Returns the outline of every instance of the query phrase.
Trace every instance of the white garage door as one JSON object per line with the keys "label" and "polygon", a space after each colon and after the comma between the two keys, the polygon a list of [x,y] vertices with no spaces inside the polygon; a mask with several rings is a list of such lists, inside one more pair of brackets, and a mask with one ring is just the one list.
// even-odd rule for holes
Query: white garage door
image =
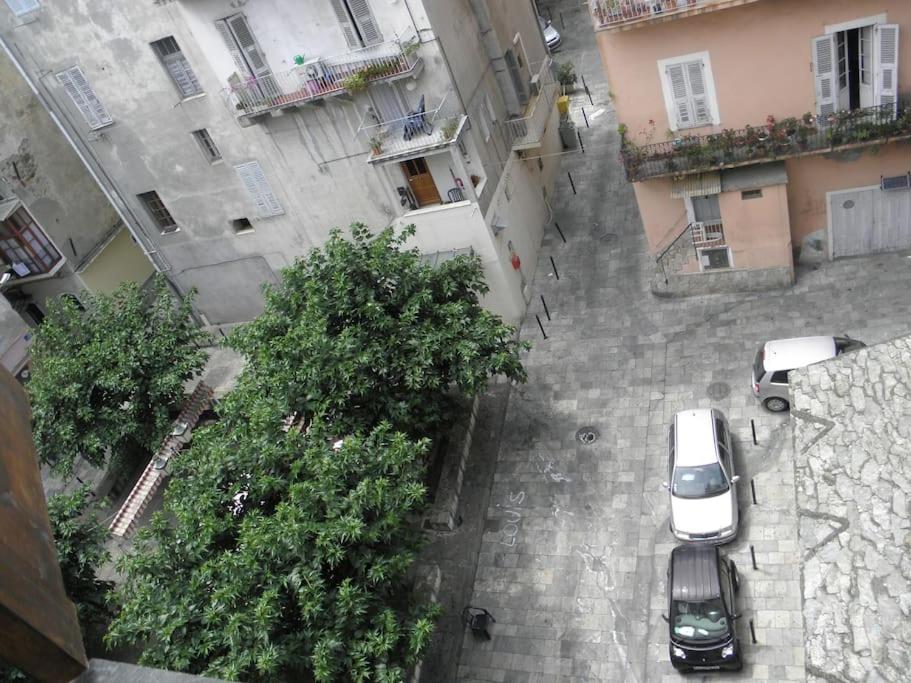
{"label": "white garage door", "polygon": [[911,248],[911,190],[898,190],[885,192],[875,187],[833,193],[829,195],[829,211],[831,230],[832,258]]}

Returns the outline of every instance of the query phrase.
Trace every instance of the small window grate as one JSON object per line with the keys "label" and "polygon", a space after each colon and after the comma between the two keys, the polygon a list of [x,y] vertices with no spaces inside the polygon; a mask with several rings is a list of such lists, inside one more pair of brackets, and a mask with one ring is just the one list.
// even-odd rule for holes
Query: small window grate
{"label": "small window grate", "polygon": [[207,160],[211,163],[221,160],[221,154],[207,130],[208,129],[199,129],[191,132],[193,136]]}
{"label": "small window grate", "polygon": [[700,249],[700,258],[704,270],[726,269],[730,268],[730,257],[728,247],[716,247],[710,248]]}
{"label": "small window grate", "polygon": [[903,175],[888,177],[881,177],[881,187],[882,191],[894,191],[911,189],[911,172]]}
{"label": "small window grate", "polygon": [[745,190],[741,192],[741,196],[742,200],[746,200],[753,199],[762,198],[763,194],[761,189],[754,189],[750,190]]}

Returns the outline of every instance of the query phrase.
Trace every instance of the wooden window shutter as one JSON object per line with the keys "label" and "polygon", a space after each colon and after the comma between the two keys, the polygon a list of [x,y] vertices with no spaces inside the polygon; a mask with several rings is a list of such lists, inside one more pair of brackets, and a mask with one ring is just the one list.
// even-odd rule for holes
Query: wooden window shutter
{"label": "wooden window shutter", "polygon": [[75,66],[56,74],[57,79],[91,128],[93,130],[109,125],[113,120],[87,81],[80,67]]}
{"label": "wooden window shutter", "polygon": [[251,161],[234,167],[251,198],[262,216],[273,216],[285,214],[284,209],[274,194],[270,185],[258,161]]}
{"label": "wooden window shutter", "polygon": [[227,17],[226,21],[249,68],[257,78],[270,75],[271,71],[261,51],[258,46],[246,19],[242,13]]}
{"label": "wooden window shutter", "polygon": [[875,53],[877,61],[875,87],[875,104],[886,108],[891,106],[894,115],[897,111],[899,28],[898,24],[880,24],[875,26]]}
{"label": "wooden window shutter", "polygon": [[346,8],[343,4],[343,0],[330,0],[332,6],[345,38],[347,44],[349,48],[356,49],[362,46],[355,31],[350,17]]}
{"label": "wooden window shutter", "polygon": [[826,116],[835,112],[836,108],[836,90],[835,86],[836,72],[836,52],[834,35],[825,35],[813,39],[812,44],[813,68],[814,69],[817,113],[822,116]]}
{"label": "wooden window shutter", "polygon": [[707,124],[711,123],[711,114],[709,110],[708,100],[704,76],[704,65],[702,61],[690,62],[685,65],[692,103],[692,110],[694,122],[698,124]]}
{"label": "wooden window shutter", "polygon": [[668,66],[667,71],[671,93],[673,98],[676,112],[678,125],[682,127],[693,125],[693,114],[683,64],[675,64]]}
{"label": "wooden window shutter", "polygon": [[226,47],[229,51],[241,76],[251,76],[253,75],[245,61],[225,19],[215,21],[215,25]]}
{"label": "wooden window shutter", "polygon": [[350,10],[359,30],[365,45],[374,45],[382,42],[382,36],[376,23],[369,6],[367,0],[347,0]]}
{"label": "wooden window shutter", "polygon": [[40,3],[36,0],[5,0],[7,5],[16,17],[21,17],[39,9]]}

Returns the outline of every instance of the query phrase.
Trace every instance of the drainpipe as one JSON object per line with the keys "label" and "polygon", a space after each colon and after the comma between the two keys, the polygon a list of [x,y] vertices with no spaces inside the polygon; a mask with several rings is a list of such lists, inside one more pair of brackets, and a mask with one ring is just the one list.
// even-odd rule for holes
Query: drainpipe
{"label": "drainpipe", "polygon": [[470,0],[470,4],[479,26],[481,37],[506,104],[507,111],[514,114],[523,111],[509,73],[497,35],[492,26],[486,0]]}
{"label": "drainpipe", "polygon": [[[74,151],[90,175],[118,215],[143,253],[149,260],[157,272],[163,274],[169,285],[180,297],[186,294],[167,273],[171,270],[170,265],[161,252],[148,246],[151,241],[142,231],[141,224],[135,215],[112,189],[114,184],[95,159],[90,162],[87,154],[92,155],[90,150],[85,151],[71,134],[54,110],[45,95],[38,88],[35,83],[2,35],[0,35],[0,48],[11,61],[20,75],[36,97],[53,122]],[[203,321],[194,309],[193,317],[197,324],[203,325]],[[106,183],[100,178],[95,168],[96,163],[108,182]]]}

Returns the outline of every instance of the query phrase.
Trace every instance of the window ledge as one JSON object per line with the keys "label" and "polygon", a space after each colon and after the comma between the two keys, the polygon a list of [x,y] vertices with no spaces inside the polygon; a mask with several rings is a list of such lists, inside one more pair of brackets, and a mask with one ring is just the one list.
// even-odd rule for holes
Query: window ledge
{"label": "window ledge", "polygon": [[192,101],[204,98],[208,95],[205,91],[197,94],[181,98],[179,102],[181,104]]}
{"label": "window ledge", "polygon": [[164,231],[160,229],[159,230],[161,236],[166,236],[175,234],[181,232],[181,230],[179,226],[172,230]]}
{"label": "window ledge", "polygon": [[15,278],[5,285],[5,288],[9,288],[51,278],[56,275],[67,261],[66,257],[62,255],[60,259],[47,273],[41,273],[20,278]]}

